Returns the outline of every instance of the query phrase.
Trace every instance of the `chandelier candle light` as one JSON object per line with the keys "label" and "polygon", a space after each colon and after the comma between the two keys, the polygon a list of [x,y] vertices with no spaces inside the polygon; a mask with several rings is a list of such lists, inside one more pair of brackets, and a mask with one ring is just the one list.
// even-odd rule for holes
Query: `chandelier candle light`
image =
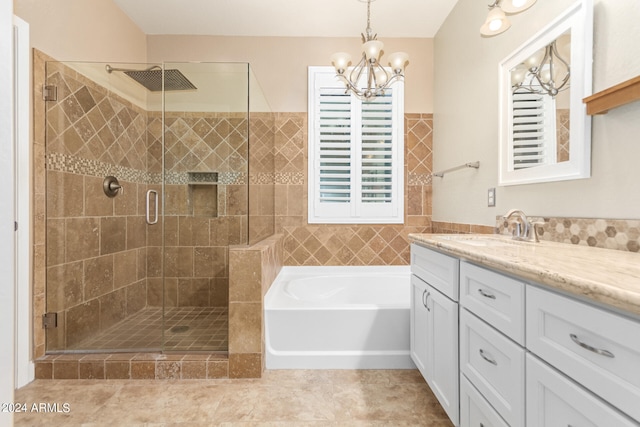
{"label": "chandelier candle light", "polygon": [[495,0],[493,3],[488,5],[490,9],[486,20],[480,29],[481,35],[489,37],[497,35],[505,31],[510,28],[511,24],[506,15],[507,14],[511,15],[519,13],[531,7],[537,0]]}
{"label": "chandelier candle light", "polygon": [[[373,36],[370,24],[370,10],[371,0],[367,0],[367,25],[365,33],[361,34],[363,43],[362,47],[363,51],[360,62],[349,71],[348,67],[351,62],[351,56],[344,52],[339,52],[332,55],[331,60],[336,70],[337,76],[345,83],[347,93],[350,91],[360,99],[369,100],[384,94],[386,89],[396,80],[404,77],[404,68],[409,59],[408,54],[401,52],[389,54],[389,63],[392,73],[380,64],[379,58],[383,48],[383,43],[377,39],[377,34]],[[360,79],[366,76],[366,87],[361,87]]]}

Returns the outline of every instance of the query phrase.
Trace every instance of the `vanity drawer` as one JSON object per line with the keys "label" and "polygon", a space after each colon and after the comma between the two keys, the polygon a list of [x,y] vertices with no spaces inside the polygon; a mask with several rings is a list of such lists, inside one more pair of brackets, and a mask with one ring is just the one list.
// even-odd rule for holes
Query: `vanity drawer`
{"label": "vanity drawer", "polygon": [[527,425],[539,427],[571,426],[592,427],[630,427],[639,425],[634,422],[586,390],[530,354],[526,355]]}
{"label": "vanity drawer", "polygon": [[530,286],[527,289],[527,320],[526,328],[528,349],[611,404],[640,422],[640,351],[640,323],[596,307],[541,289]]}
{"label": "vanity drawer", "polygon": [[460,391],[460,427],[510,427],[505,422],[470,382],[464,376],[461,376]]}
{"label": "vanity drawer", "polygon": [[474,265],[466,262],[460,262],[460,304],[494,327],[524,347],[524,309],[525,303],[524,299],[525,287],[524,283],[503,275]]}
{"label": "vanity drawer", "polygon": [[525,350],[463,308],[460,313],[460,367],[461,371],[505,420],[510,426],[520,426],[524,424],[524,407],[525,403],[524,388],[524,373]]}
{"label": "vanity drawer", "polygon": [[436,289],[454,301],[458,301],[459,260],[430,249],[415,244],[411,244],[411,272]]}

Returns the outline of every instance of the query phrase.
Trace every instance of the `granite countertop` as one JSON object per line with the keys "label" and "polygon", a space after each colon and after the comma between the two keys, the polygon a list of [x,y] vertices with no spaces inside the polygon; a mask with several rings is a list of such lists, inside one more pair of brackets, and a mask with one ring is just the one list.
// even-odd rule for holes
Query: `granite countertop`
{"label": "granite countertop", "polygon": [[520,242],[513,240],[510,236],[479,234],[410,234],[409,237],[412,242],[509,274],[549,286],[632,314],[636,316],[640,315],[640,254],[622,251],[544,241],[538,242]]}

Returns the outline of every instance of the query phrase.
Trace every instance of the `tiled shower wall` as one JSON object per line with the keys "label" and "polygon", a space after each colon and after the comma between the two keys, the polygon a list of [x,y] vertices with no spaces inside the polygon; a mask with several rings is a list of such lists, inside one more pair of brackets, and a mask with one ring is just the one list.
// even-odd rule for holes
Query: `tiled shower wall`
{"label": "tiled shower wall", "polygon": [[276,232],[284,235],[284,265],[397,265],[408,264],[410,255],[408,233],[431,232],[431,184],[432,156],[432,135],[433,119],[431,114],[405,114],[405,221],[403,225],[327,225],[307,224],[307,113],[277,113],[275,121],[275,204]]}
{"label": "tiled shower wall", "polygon": [[[49,62],[47,66],[47,83],[57,85],[57,101],[47,101],[46,164],[46,253],[47,311],[58,313],[59,327],[47,335],[47,349],[74,349],[83,340],[147,306],[147,233],[142,200],[151,180],[147,168],[148,148],[146,134],[147,121],[146,112],[128,102],[111,95],[104,89],[59,63]],[[108,198],[103,191],[103,178],[109,174],[118,177],[124,190],[116,198]]]}
{"label": "tiled shower wall", "polygon": [[250,122],[249,127],[250,139],[249,162],[249,245],[253,245],[274,234],[275,230],[274,214],[275,216],[274,191],[275,178],[274,167],[275,133],[275,115],[271,113],[250,113]]}
{"label": "tiled shower wall", "polygon": [[[165,112],[165,170],[164,251],[164,286],[160,271],[149,282],[149,305],[162,306],[163,286],[165,307],[199,306],[204,307],[226,307],[228,303],[228,246],[247,242],[247,194],[247,114],[230,114],[190,112]],[[158,261],[162,254],[162,235],[151,235],[148,242],[149,262]],[[161,135],[154,131],[162,128],[160,114],[152,113],[150,120],[150,147],[161,146]]]}

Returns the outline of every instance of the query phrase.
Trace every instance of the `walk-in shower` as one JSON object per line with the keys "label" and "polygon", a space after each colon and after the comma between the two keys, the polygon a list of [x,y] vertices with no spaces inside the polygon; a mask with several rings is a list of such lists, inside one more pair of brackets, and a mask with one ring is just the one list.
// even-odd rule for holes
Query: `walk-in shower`
{"label": "walk-in shower", "polygon": [[253,190],[249,183],[261,184],[264,158],[250,154],[255,146],[262,153],[272,153],[273,136],[266,104],[255,100],[264,99],[248,64],[192,63],[146,64],[65,63],[49,61],[46,65],[46,85],[53,95],[46,100],[46,352],[191,351],[226,352],[228,343],[228,246],[245,244],[273,234],[273,217],[253,216],[249,205]]}

